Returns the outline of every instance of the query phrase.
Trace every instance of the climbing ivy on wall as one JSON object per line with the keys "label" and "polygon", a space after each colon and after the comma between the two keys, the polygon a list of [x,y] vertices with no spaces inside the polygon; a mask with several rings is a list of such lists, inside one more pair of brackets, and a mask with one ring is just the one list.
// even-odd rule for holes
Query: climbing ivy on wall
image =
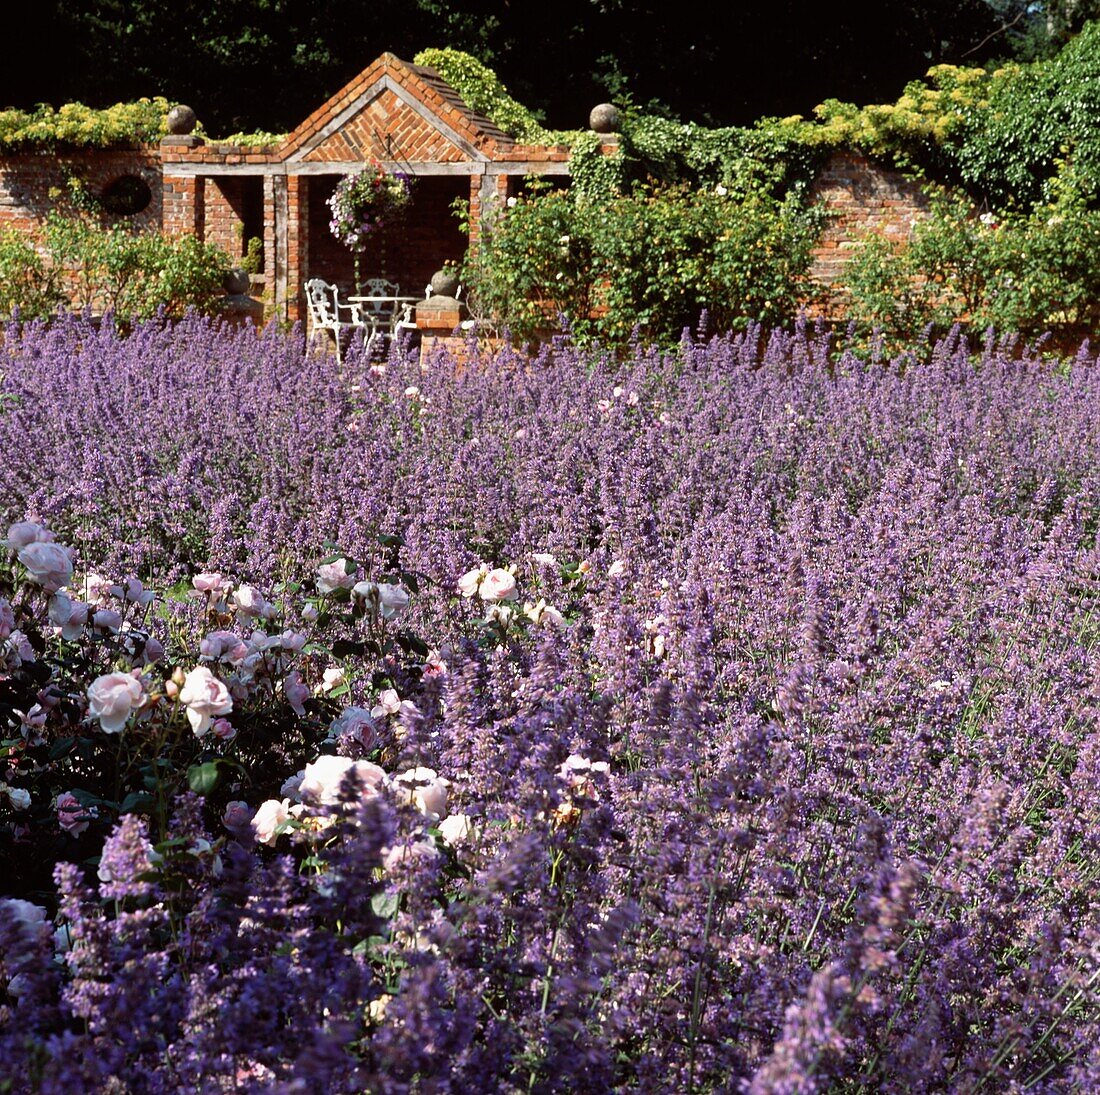
{"label": "climbing ivy on wall", "polygon": [[170,105],[164,97],[142,98],[134,103],[120,103],[104,109],[94,109],[79,103],[67,103],[56,109],[43,103],[32,111],[12,110],[0,111],[0,151],[16,151],[26,149],[47,149],[55,147],[128,147],[157,141],[167,133],[165,122]]}

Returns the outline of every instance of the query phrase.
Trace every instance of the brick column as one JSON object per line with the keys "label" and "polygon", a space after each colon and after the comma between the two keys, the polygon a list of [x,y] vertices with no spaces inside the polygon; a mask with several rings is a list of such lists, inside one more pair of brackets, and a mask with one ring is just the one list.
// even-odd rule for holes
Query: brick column
{"label": "brick column", "polygon": [[287,236],[286,259],[286,309],[287,319],[292,322],[302,319],[303,286],[308,277],[308,231],[309,195],[308,176],[292,175],[287,177]]}
{"label": "brick column", "polygon": [[163,183],[162,223],[165,234],[174,236],[191,235],[203,240],[205,231],[205,179],[200,176],[166,176]]}
{"label": "brick column", "polygon": [[263,179],[263,218],[264,296],[265,318],[271,318],[275,313],[276,261],[277,248],[276,235],[276,189],[275,185],[276,175],[265,175]]}

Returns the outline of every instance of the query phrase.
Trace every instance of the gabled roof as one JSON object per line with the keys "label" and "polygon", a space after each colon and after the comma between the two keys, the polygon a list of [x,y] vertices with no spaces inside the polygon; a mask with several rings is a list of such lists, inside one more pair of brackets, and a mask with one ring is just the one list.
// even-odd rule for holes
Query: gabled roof
{"label": "gabled roof", "polygon": [[507,159],[515,142],[490,120],[472,111],[438,73],[427,67],[408,64],[387,51],[291,132],[272,158],[284,162],[361,162],[366,159],[412,164]]}

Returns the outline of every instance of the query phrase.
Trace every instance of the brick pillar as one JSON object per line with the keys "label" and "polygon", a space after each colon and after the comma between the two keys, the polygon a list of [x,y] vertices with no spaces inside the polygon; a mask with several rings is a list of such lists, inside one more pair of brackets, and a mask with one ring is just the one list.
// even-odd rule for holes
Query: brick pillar
{"label": "brick pillar", "polygon": [[287,257],[288,235],[288,176],[280,175],[273,178],[274,218],[274,230],[275,242],[273,262],[274,271],[273,304],[275,317],[280,320],[287,320],[288,276]]}
{"label": "brick pillar", "polygon": [[309,195],[308,176],[292,175],[287,177],[286,315],[288,320],[293,322],[303,318],[303,286],[308,277],[308,231]]}
{"label": "brick pillar", "polygon": [[470,215],[469,219],[470,229],[470,254],[476,253],[477,241],[480,235],[480,222],[483,215],[488,212],[489,205],[498,198],[503,202],[507,196],[507,190],[501,190],[500,180],[505,176],[491,176],[483,171],[479,174],[471,174],[470,179]]}
{"label": "brick pillar", "polygon": [[162,224],[165,234],[173,236],[193,235],[203,239],[205,231],[205,179],[200,176],[171,176],[165,175],[163,184]]}
{"label": "brick pillar", "polygon": [[275,314],[276,261],[277,250],[276,233],[276,176],[266,174],[263,179],[263,217],[264,295],[265,317],[270,318]]}

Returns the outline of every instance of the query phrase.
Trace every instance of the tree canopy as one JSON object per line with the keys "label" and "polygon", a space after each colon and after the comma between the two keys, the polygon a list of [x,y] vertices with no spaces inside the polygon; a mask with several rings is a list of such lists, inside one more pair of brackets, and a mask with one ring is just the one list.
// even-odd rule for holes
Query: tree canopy
{"label": "tree canopy", "polygon": [[[98,106],[155,94],[193,105],[210,133],[290,129],[385,49],[408,59],[425,46],[454,46],[491,65],[512,92],[555,128],[582,127],[593,104],[611,98],[656,106],[671,115],[718,124],[745,124],[764,114],[807,113],[829,96],[863,102],[892,99],[907,79],[940,62],[976,63],[1009,49],[1011,36],[1040,25],[1044,7],[1029,2],[1022,15],[1011,6],[1024,0],[931,0],[881,7],[871,20],[857,4],[794,0],[715,6],[695,0],[675,4],[613,0],[560,0],[551,8],[476,0],[380,0],[366,7],[355,0],[222,0],[216,5],[189,0],[166,5],[150,0],[103,0],[77,5],[67,0],[45,0],[15,9],[12,40],[49,46],[48,62],[30,48],[22,71],[15,55],[0,76],[0,107],[75,100]],[[1048,7],[1077,8],[1091,0],[1054,0]]]}

